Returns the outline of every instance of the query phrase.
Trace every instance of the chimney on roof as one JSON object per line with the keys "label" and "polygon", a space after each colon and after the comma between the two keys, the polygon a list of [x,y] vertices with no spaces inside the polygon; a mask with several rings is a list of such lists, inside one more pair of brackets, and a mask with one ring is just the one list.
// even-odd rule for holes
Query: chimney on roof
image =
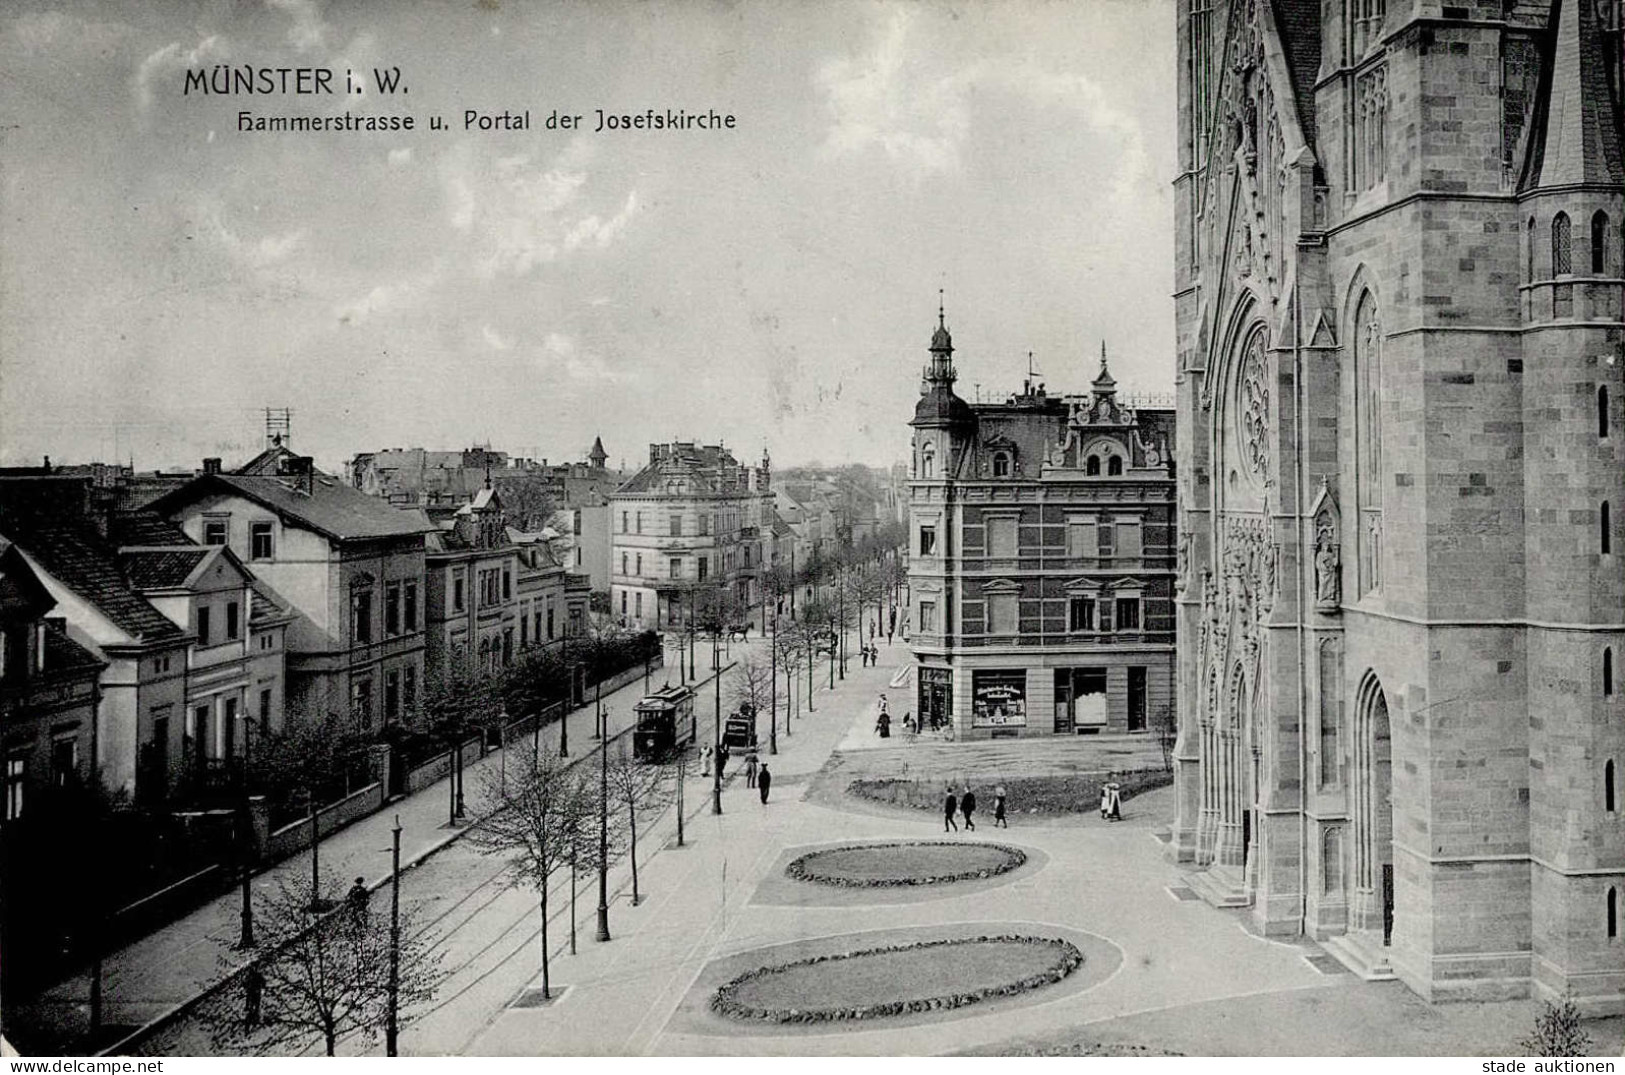
{"label": "chimney on roof", "polygon": [[205,457],[202,462],[203,464],[202,473],[205,475],[217,475],[221,473],[222,467],[222,459],[219,457]]}
{"label": "chimney on roof", "polygon": [[282,457],[282,475],[290,480],[288,484],[296,490],[311,496],[313,492],[313,458],[309,456],[290,456]]}

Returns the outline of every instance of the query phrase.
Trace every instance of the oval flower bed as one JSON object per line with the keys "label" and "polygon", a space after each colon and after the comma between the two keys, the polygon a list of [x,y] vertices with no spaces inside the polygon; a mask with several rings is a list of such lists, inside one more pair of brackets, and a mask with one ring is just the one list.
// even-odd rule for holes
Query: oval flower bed
{"label": "oval flower bed", "polygon": [[865,888],[941,884],[994,877],[1019,867],[1028,858],[1022,850],[1002,844],[977,842],[922,841],[908,842],[857,844],[811,852],[794,859],[785,869],[791,879],[841,887]]}
{"label": "oval flower bed", "polygon": [[719,988],[711,999],[712,1010],[731,1018],[787,1023],[812,1023],[880,1018],[920,1012],[951,1010],[992,998],[1011,996],[1063,980],[1083,963],[1083,954],[1066,940],[1026,935],[997,935],[932,940],[809,958],[745,972]]}

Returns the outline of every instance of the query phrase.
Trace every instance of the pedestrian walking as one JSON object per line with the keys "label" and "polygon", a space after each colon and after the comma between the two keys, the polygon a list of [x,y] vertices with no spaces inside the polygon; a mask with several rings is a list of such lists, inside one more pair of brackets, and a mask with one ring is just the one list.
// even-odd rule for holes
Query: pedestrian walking
{"label": "pedestrian walking", "polygon": [[973,815],[977,802],[974,792],[967,785],[960,799],[960,808],[964,821],[966,831],[975,831]]}
{"label": "pedestrian walking", "polygon": [[1109,782],[1102,785],[1101,791],[1100,808],[1101,820],[1107,820],[1109,816],[1111,800],[1110,784]]}
{"label": "pedestrian walking", "polygon": [[346,905],[354,918],[360,920],[366,917],[370,895],[368,891],[363,878],[357,876],[346,897]]}
{"label": "pedestrian walking", "polygon": [[745,771],[747,782],[747,787],[755,787],[758,779],[759,759],[757,753],[753,752],[748,754],[745,764]]}
{"label": "pedestrian walking", "polygon": [[713,748],[709,745],[705,745],[700,752],[702,763],[702,776],[708,776],[712,775],[711,770]]}
{"label": "pedestrian walking", "polygon": [[888,713],[882,711],[879,716],[878,721],[878,730],[880,739],[889,738],[890,734],[890,727],[891,719]]}
{"label": "pedestrian walking", "polygon": [[1114,781],[1107,784],[1107,790],[1109,799],[1108,808],[1108,818],[1112,821],[1122,821],[1120,785]]}
{"label": "pedestrian walking", "polygon": [[1003,827],[1008,828],[1006,814],[1007,794],[1006,789],[1002,784],[995,788],[994,813],[994,821],[995,827]]}
{"label": "pedestrian walking", "polygon": [[772,779],[772,775],[767,764],[762,764],[756,779],[756,785],[762,805],[767,805]]}
{"label": "pedestrian walking", "polygon": [[946,792],[944,804],[944,831],[958,831],[958,826],[955,817],[958,807],[956,796],[950,787]]}

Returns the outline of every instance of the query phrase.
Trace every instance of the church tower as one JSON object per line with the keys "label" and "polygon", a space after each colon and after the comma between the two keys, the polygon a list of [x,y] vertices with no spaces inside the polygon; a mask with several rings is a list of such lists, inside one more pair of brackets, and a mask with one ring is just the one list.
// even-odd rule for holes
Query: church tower
{"label": "church tower", "polygon": [[1430,1001],[1571,993],[1587,1014],[1625,1012],[1625,690],[1618,681],[1625,642],[1625,456],[1620,402],[1625,355],[1625,121],[1620,0],[1472,0],[1442,7],[1403,0],[1178,0],[1180,174],[1175,178],[1180,534],[1177,811],[1169,849],[1204,899],[1244,910],[1264,933],[1309,936],[1366,979],[1397,978]]}

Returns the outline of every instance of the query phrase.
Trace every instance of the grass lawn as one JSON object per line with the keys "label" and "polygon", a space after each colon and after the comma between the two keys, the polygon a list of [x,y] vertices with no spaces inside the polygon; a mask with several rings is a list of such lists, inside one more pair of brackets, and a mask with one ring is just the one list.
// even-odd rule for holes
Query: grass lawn
{"label": "grass lawn", "polygon": [[1007,868],[1014,864],[1012,853],[996,846],[967,842],[889,845],[882,847],[851,847],[815,852],[803,858],[803,870],[812,878],[836,877],[861,882],[877,883],[910,879],[942,878]]}
{"label": "grass lawn", "polygon": [[831,959],[821,963],[795,965],[754,978],[738,986],[733,995],[739,1003],[758,1008],[811,1010],[860,1007],[995,989],[1059,966],[1064,958],[1062,950],[1052,945],[974,940],[948,945]]}

